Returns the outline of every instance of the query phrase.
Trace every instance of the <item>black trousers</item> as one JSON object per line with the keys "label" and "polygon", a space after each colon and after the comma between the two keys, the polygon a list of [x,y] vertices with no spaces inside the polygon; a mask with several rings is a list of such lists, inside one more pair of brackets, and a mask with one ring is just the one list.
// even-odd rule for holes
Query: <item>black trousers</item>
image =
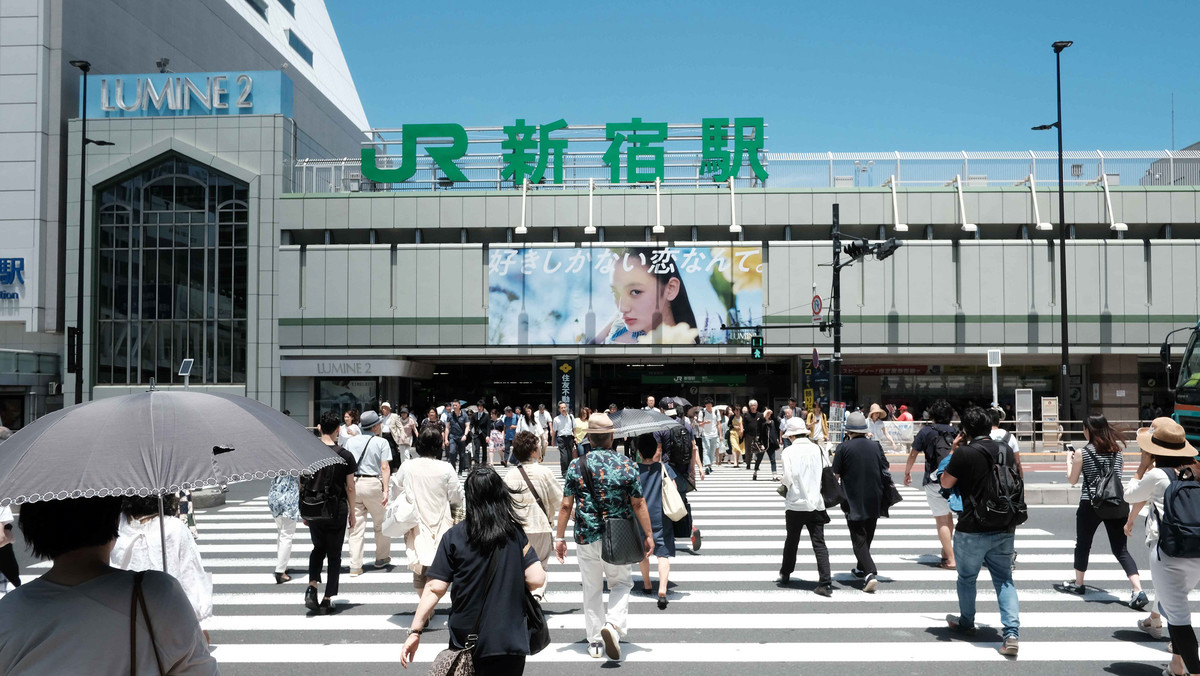
{"label": "black trousers", "polygon": [[576,446],[574,436],[560,435],[555,438],[557,448],[560,458],[559,457],[562,476],[565,477],[567,470],[572,459],[572,454]]}
{"label": "black trousers", "polygon": [[485,457],[488,457],[488,440],[486,436],[473,436],[474,447],[473,452],[473,461],[475,466],[486,464]]}
{"label": "black trousers", "polygon": [[757,472],[761,467],[764,454],[769,457],[771,469],[772,473],[777,473],[776,456],[776,449],[770,449],[765,451],[765,453],[761,452],[756,454],[757,458],[754,467],[754,471]]}
{"label": "black trousers", "polygon": [[521,676],[524,672],[526,656],[522,655],[505,655],[501,656],[494,656],[477,659],[474,663],[476,673],[491,676]]}
{"label": "black trousers", "polygon": [[1190,674],[1200,673],[1200,653],[1194,628],[1190,625],[1172,625],[1168,624],[1168,631],[1173,644],[1173,649],[1176,654],[1180,655],[1184,663],[1186,672]]}
{"label": "black trousers", "polygon": [[1090,553],[1096,531],[1102,523],[1105,527],[1111,550],[1113,554],[1122,567],[1126,575],[1134,575],[1139,573],[1137,565],[1127,548],[1127,537],[1124,532],[1125,518],[1102,520],[1096,512],[1087,499],[1080,502],[1076,515],[1077,529],[1077,536],[1074,554],[1074,570],[1087,571]]}
{"label": "black trousers", "polygon": [[865,573],[874,574],[878,573],[870,551],[874,536],[878,519],[870,519],[866,520],[856,521],[847,520],[847,526],[850,534],[852,547],[857,563],[857,569]]}
{"label": "black trousers", "polygon": [[322,565],[327,561],[328,565],[328,582],[325,589],[325,596],[330,597],[338,595],[341,566],[341,557],[347,526],[346,516],[338,524],[325,526],[309,526],[310,536],[313,546],[309,559],[309,581],[320,582]]}
{"label": "black trousers", "polygon": [[0,572],[9,582],[14,587],[20,586],[21,582],[19,578],[19,566],[15,557],[14,549],[11,543],[0,548]]}
{"label": "black trousers", "polygon": [[783,559],[780,572],[784,576],[790,576],[795,569],[797,550],[803,530],[807,527],[816,562],[820,584],[832,584],[828,549],[824,537],[824,524],[815,523],[819,513],[786,510],[786,534],[783,552]]}

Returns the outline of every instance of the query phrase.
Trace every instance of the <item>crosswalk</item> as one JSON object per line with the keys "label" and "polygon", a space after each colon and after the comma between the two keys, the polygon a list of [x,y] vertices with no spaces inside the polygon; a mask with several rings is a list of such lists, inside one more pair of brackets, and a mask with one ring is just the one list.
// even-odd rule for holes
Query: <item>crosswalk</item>
{"label": "crosswalk", "polygon": [[[700,553],[682,552],[672,561],[670,607],[660,612],[651,596],[632,596],[630,630],[622,667],[628,673],[659,673],[666,663],[686,664],[689,674],[726,673],[740,663],[761,664],[763,673],[797,673],[785,665],[804,665],[803,674],[869,663],[878,674],[941,673],[943,666],[913,671],[912,662],[979,664],[976,673],[990,673],[986,665],[1007,660],[997,653],[999,616],[986,571],[979,580],[979,635],[967,641],[953,636],[944,628],[944,615],[957,612],[954,573],[936,568],[939,545],[921,490],[900,486],[904,501],[879,523],[873,550],[881,573],[879,591],[866,595],[849,571],[855,565],[844,518],[836,509],[826,530],[836,590],[828,600],[812,593],[817,571],[807,538],[802,540],[790,588],[776,587],[784,529],[783,504],[769,478],[751,482],[749,471],[720,467],[689,497],[704,538]],[[404,565],[403,543],[392,542],[394,567],[351,578],[343,573],[339,612],[329,616],[311,616],[302,604],[309,543],[305,527],[298,527],[290,563],[293,582],[274,585],[275,527],[266,505],[267,483],[232,486],[228,504],[198,513],[201,553],[214,581],[214,617],[208,626],[223,673],[327,674],[334,664],[357,663],[371,667],[346,673],[395,673],[405,632],[418,599]],[[1129,583],[1104,546],[1097,544],[1088,575],[1090,593],[1080,598],[1053,591],[1052,584],[1071,577],[1074,522],[1073,506],[1033,507],[1030,522],[1017,533],[1018,566],[1015,572],[1021,603],[1022,645],[1018,665],[1007,664],[1003,673],[1042,673],[1057,663],[1065,673],[1101,673],[1111,664],[1163,665],[1167,660],[1165,646],[1133,628],[1142,614],[1125,607]],[[549,594],[544,605],[552,631],[553,645],[530,659],[526,674],[556,674],[576,663],[603,663],[588,657],[583,639],[581,588],[572,542],[566,564],[549,565]],[[448,599],[444,599],[418,654],[417,674],[445,646]],[[1138,533],[1129,544],[1143,565],[1146,557]],[[368,528],[367,561],[373,558],[372,534]],[[1142,565],[1142,577],[1151,587],[1149,567]]]}

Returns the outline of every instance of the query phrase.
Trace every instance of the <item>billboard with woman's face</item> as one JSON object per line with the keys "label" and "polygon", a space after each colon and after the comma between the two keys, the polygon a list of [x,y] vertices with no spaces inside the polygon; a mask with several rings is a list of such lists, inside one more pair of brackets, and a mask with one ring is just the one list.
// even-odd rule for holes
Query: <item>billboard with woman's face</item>
{"label": "billboard with woman's face", "polygon": [[651,245],[622,247],[599,245],[589,247],[559,248],[490,249],[489,254],[488,345],[678,344],[723,344],[749,342],[748,332],[728,332],[719,328],[761,324],[763,309],[763,271],[761,247],[703,247]]}

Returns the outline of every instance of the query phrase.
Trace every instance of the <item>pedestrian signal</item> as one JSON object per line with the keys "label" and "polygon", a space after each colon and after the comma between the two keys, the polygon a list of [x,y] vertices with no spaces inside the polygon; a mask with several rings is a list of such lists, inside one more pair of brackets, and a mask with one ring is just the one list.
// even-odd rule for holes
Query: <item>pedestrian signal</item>
{"label": "pedestrian signal", "polygon": [[759,360],[764,358],[764,340],[761,335],[751,336],[751,353],[752,359]]}

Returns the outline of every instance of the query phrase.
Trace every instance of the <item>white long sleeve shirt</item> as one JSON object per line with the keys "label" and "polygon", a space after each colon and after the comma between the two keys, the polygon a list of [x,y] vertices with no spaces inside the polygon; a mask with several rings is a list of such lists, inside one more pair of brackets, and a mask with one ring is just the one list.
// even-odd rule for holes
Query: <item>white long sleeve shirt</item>
{"label": "white long sleeve shirt", "polygon": [[[198,548],[186,525],[176,518],[166,518],[163,525],[166,537],[167,573],[176,578],[185,592],[202,627],[213,614],[211,575],[204,570]],[[144,521],[134,520],[121,516],[117,541],[110,556],[110,566],[133,571],[162,570],[162,541],[160,537],[159,516]]]}
{"label": "white long sleeve shirt", "polygon": [[1124,487],[1124,497],[1127,503],[1132,504],[1143,502],[1149,502],[1153,507],[1146,516],[1146,544],[1153,550],[1157,544],[1159,535],[1158,516],[1163,512],[1164,506],[1163,501],[1166,489],[1171,482],[1164,469],[1152,468],[1140,480],[1135,478],[1130,479]]}
{"label": "white long sleeve shirt", "polygon": [[789,487],[785,501],[787,510],[812,512],[825,510],[825,505],[821,493],[821,478],[823,468],[829,465],[827,454],[816,444],[806,437],[799,437],[783,451],[783,472],[781,478],[782,485]]}

